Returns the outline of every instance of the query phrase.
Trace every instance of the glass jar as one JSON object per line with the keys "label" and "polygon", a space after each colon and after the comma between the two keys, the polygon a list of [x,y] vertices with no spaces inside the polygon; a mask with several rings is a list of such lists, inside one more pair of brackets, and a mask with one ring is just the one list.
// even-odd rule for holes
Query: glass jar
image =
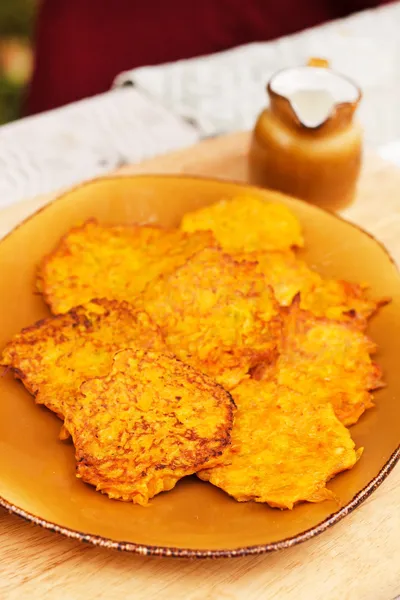
{"label": "glass jar", "polygon": [[267,87],[270,104],[259,116],[252,135],[249,157],[249,174],[251,182],[298,197],[330,210],[337,210],[349,204],[354,197],[361,164],[362,152],[362,129],[353,117],[361,98],[361,91],[352,81],[328,68],[322,62],[322,66],[307,66],[283,70],[273,76]]}

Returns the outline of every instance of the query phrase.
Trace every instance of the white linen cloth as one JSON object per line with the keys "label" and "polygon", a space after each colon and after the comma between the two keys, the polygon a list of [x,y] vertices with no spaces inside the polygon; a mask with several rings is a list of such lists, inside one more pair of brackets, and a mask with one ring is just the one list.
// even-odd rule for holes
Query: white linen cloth
{"label": "white linen cloth", "polygon": [[257,115],[266,104],[266,84],[272,74],[280,69],[305,64],[308,58],[315,56],[327,58],[334,69],[353,78],[362,89],[364,96],[358,113],[365,130],[365,144],[376,147],[400,137],[400,2],[383,7],[355,14],[347,18],[269,42],[254,43],[212,55],[158,66],[144,67],[120,74],[115,81],[116,87],[130,83],[157,100],[173,112],[196,123],[204,136],[252,128]]}

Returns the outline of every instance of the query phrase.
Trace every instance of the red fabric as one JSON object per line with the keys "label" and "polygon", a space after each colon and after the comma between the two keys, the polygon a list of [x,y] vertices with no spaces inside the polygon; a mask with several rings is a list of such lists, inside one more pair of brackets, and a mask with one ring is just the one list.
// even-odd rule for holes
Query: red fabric
{"label": "red fabric", "polygon": [[121,71],[145,65],[151,65],[216,52],[249,42],[271,39],[378,4],[376,0],[241,0],[43,0],[38,19],[36,37],[36,62],[33,78],[28,95],[25,112],[29,114],[53,108],[109,89],[114,77]]}

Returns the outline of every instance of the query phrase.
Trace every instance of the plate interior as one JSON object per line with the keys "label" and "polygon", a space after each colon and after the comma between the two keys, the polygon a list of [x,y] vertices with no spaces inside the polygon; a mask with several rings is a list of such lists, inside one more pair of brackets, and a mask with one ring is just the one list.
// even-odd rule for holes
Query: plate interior
{"label": "plate interior", "polygon": [[[162,176],[137,176],[96,180],[69,192],[22,224],[0,243],[0,342],[1,348],[20,329],[49,314],[40,296],[34,293],[34,278],[37,264],[71,226],[92,216],[107,224],[146,222],[176,226],[184,213],[197,207],[249,192],[267,200],[280,201],[289,206],[303,223],[307,247],[301,255],[323,275],[370,283],[372,294],[392,297],[392,302],[372,321],[369,332],[380,348],[376,358],[382,366],[387,387],[376,394],[376,408],[369,411],[351,431],[357,445],[366,447],[362,459],[352,470],[335,478],[329,485],[344,506],[378,474],[398,446],[400,437],[400,383],[398,364],[400,353],[400,279],[396,268],[383,248],[368,235],[345,221],[310,205],[281,195],[232,183],[186,177]],[[336,503],[304,504],[291,511],[282,511],[253,503],[238,503],[216,488],[193,477],[180,482],[173,491],[157,496],[146,508],[110,500],[75,478],[72,444],[58,441],[60,421],[44,408],[36,406],[24,387],[8,373],[0,377],[0,497],[24,511],[62,527],[114,540],[149,546],[218,551],[270,544],[296,536],[318,524],[340,508]]]}

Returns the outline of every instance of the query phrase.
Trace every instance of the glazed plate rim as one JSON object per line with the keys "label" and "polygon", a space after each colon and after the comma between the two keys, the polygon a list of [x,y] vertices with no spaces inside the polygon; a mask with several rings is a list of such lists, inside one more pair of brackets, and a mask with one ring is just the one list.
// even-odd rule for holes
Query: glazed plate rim
{"label": "glazed plate rim", "polygon": [[[309,540],[325,531],[353,512],[357,508],[381,485],[400,460],[400,444],[373,479],[346,504],[316,525],[300,533],[275,542],[264,544],[240,547],[232,549],[213,550],[140,544],[112,539],[98,535],[85,533],[72,528],[62,526],[35,515],[19,507],[0,495],[0,505],[10,513],[52,532],[58,533],[68,538],[88,543],[98,547],[122,551],[144,556],[155,556],[181,558],[230,558],[264,554],[292,547]],[[227,180],[203,176],[184,174],[164,174],[142,173],[140,174],[126,174],[97,177],[78,184],[60,193],[49,202],[23,219],[0,239],[0,244],[22,226],[66,196],[82,188],[104,181],[108,182],[119,179],[133,179],[142,178],[200,180],[210,183],[225,183],[242,187],[246,190],[254,189],[260,192],[266,192],[261,188],[241,181]],[[385,246],[371,234],[356,224],[348,221],[338,214],[332,214],[336,219],[344,221],[350,226],[373,240],[386,254],[388,258],[395,266],[400,276],[400,271]],[[273,190],[269,190],[279,199],[279,196],[289,198],[295,203],[308,204],[301,200]],[[312,205],[314,210],[326,213],[325,209]]]}

